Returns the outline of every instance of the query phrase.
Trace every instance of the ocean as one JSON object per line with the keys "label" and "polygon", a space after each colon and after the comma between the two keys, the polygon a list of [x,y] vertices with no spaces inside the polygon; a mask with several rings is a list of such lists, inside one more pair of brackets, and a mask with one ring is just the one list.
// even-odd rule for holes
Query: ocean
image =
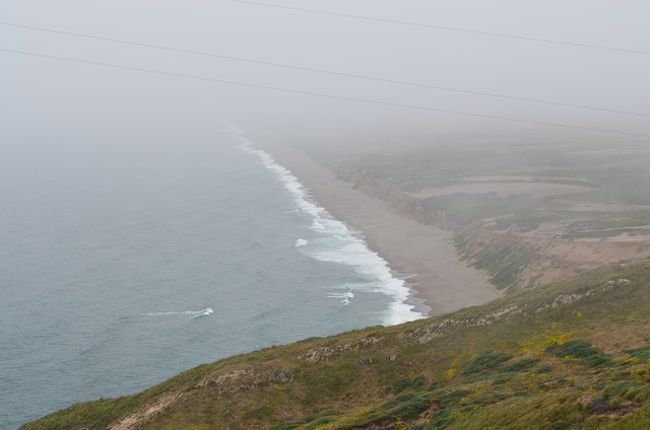
{"label": "ocean", "polygon": [[290,172],[232,126],[224,126],[217,142],[183,142],[161,145],[122,145],[87,148],[24,148],[0,154],[0,403],[0,430],[14,429],[26,421],[76,402],[137,392],[192,366],[264,347],[379,324],[390,325],[422,317],[408,300],[410,291],[404,279],[393,272],[383,258],[367,248],[362,235],[328,214]]}

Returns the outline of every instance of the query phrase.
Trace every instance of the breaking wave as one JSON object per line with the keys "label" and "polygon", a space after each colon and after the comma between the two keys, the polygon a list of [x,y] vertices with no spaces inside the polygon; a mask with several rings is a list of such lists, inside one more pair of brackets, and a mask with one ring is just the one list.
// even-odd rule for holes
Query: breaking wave
{"label": "breaking wave", "polygon": [[[347,225],[333,217],[326,209],[316,204],[304,187],[290,171],[276,162],[272,156],[255,146],[243,136],[242,132],[235,127],[229,126],[227,130],[232,137],[240,142],[243,150],[257,156],[268,170],[274,173],[291,195],[296,206],[304,213],[312,217],[311,229],[324,239],[318,242],[324,248],[309,255],[318,260],[348,265],[353,267],[355,271],[369,280],[367,284],[359,285],[355,288],[366,289],[389,296],[392,300],[384,320],[385,325],[392,325],[414,320],[424,317],[408,301],[411,291],[404,280],[395,278],[386,260],[368,248],[360,233],[352,230]],[[349,305],[354,295],[351,290],[341,301],[344,305]],[[295,245],[297,247],[306,245],[306,241],[299,238]]]}
{"label": "breaking wave", "polygon": [[214,313],[213,309],[208,307],[200,310],[194,311],[179,311],[161,312],[157,312],[147,313],[143,315],[150,317],[169,316],[185,315],[192,316],[192,318],[199,318],[203,317],[208,316]]}
{"label": "breaking wave", "polygon": [[332,293],[328,295],[328,297],[333,298],[340,299],[340,302],[347,306],[348,305],[349,305],[352,298],[354,298],[354,293],[350,290],[346,291],[348,292],[340,293]]}

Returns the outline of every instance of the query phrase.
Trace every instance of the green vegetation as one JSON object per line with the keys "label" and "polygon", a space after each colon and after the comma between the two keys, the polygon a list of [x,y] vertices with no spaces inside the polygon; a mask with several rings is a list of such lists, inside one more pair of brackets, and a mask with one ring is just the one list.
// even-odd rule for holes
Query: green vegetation
{"label": "green vegetation", "polygon": [[[531,250],[516,246],[506,246],[494,247],[484,246],[476,253],[470,257],[474,267],[487,272],[490,277],[490,282],[497,288],[513,291],[518,284],[518,278],[522,272],[535,255]],[[467,237],[468,233],[459,233],[455,235],[454,243],[462,253],[467,243]]]}
{"label": "green vegetation", "polygon": [[610,266],[569,281],[514,293],[488,304],[437,317],[388,328],[375,327],[245,354],[194,368],[137,395],[79,404],[23,426],[24,430],[57,429],[100,430],[122,422],[125,429],[340,430],[527,429],[650,429],[650,263]]}
{"label": "green vegetation", "polygon": [[497,352],[488,352],[483,354],[473,361],[469,367],[462,373],[465,375],[469,375],[474,374],[488,370],[493,369],[503,362],[508,361],[511,357],[509,354]]}
{"label": "green vegetation", "polygon": [[551,281],[566,279],[607,264],[650,258],[650,151],[633,142],[594,140],[582,142],[569,138],[562,141],[536,134],[512,140],[486,135],[475,140],[465,137],[462,145],[449,143],[447,135],[399,148],[395,145],[371,145],[354,148],[330,148],[317,151],[314,157],[325,164],[341,178],[366,193],[384,200],[398,212],[425,224],[432,224],[454,232],[456,247],[469,263],[487,272],[494,286],[509,292],[541,286]]}
{"label": "green vegetation", "polygon": [[578,359],[586,365],[590,367],[596,367],[606,365],[612,363],[609,357],[603,354],[587,342],[582,340],[572,340],[561,344],[555,344],[547,348],[547,351],[555,355],[564,359]]}
{"label": "green vegetation", "polygon": [[650,347],[644,347],[646,348],[641,348],[632,350],[624,351],[627,353],[636,358],[646,360],[650,360]]}

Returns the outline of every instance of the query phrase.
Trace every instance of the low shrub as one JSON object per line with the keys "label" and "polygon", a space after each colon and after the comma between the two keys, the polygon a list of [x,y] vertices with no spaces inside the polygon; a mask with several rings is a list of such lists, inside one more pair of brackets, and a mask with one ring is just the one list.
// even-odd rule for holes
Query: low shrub
{"label": "low shrub", "polygon": [[509,365],[503,367],[502,372],[516,372],[528,370],[536,365],[540,360],[536,358],[524,358]]}
{"label": "low shrub", "polygon": [[446,409],[442,410],[433,416],[430,422],[425,425],[424,429],[427,430],[439,429],[443,429],[451,424],[454,420],[454,414],[452,410]]}
{"label": "low shrub", "polygon": [[510,381],[514,378],[515,374],[515,372],[500,372],[496,377],[493,382],[493,384],[498,385],[500,385],[506,383]]}
{"label": "low shrub", "polygon": [[496,367],[500,364],[506,361],[510,360],[511,356],[505,353],[495,352],[489,352],[480,356],[475,360],[470,365],[463,373],[465,375],[470,375],[479,373],[488,370],[492,369]]}
{"label": "low shrub", "polygon": [[285,421],[271,427],[271,430],[293,430],[299,427],[305,423],[301,421]]}
{"label": "low shrub", "polygon": [[621,398],[625,398],[629,397],[629,393],[633,392],[637,388],[642,384],[640,382],[632,380],[618,382],[610,386],[606,389],[604,394],[607,399],[616,397]]}
{"label": "low shrub", "polygon": [[385,403],[384,404],[385,407],[390,408],[395,406],[399,404],[400,403],[413,399],[415,397],[415,393],[410,392],[408,393],[404,393],[399,395]]}
{"label": "low shrub", "polygon": [[409,420],[417,417],[425,411],[431,407],[431,400],[423,397],[419,397],[401,404],[397,407],[391,410],[390,414],[401,419],[405,420]]}
{"label": "low shrub", "polygon": [[597,367],[602,366],[611,362],[610,358],[602,353],[588,342],[581,340],[571,340],[561,344],[555,344],[550,346],[545,350],[548,352],[559,357],[577,359],[589,367]]}
{"label": "low shrub", "polygon": [[650,347],[645,347],[631,350],[627,350],[624,352],[634,357],[639,359],[646,360],[650,359]]}
{"label": "low shrub", "polygon": [[340,415],[342,414],[338,411],[333,409],[328,409],[313,415],[308,415],[296,420],[283,421],[270,428],[270,430],[293,430],[306,425],[306,429],[316,428],[320,425],[326,424],[332,421],[333,417]]}
{"label": "low shrub", "polygon": [[456,402],[462,398],[468,396],[471,392],[471,391],[460,389],[445,393],[439,396],[438,399],[443,405],[448,405]]}
{"label": "low shrub", "polygon": [[407,389],[412,389],[419,390],[425,385],[426,381],[423,376],[418,376],[414,378],[404,378],[399,380],[391,387],[390,391],[397,393],[403,391]]}
{"label": "low shrub", "polygon": [[586,341],[580,340],[571,340],[564,343],[551,345],[546,350],[552,354],[560,357],[569,356],[573,358],[583,358],[592,356],[597,354],[600,352]]}
{"label": "low shrub", "polygon": [[613,408],[606,399],[602,397],[600,397],[593,400],[588,407],[588,412],[592,414],[603,414],[611,410]]}

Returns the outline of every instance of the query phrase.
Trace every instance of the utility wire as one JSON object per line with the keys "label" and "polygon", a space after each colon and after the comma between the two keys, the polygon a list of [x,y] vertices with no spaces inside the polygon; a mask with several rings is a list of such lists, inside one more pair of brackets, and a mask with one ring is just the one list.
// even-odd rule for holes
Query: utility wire
{"label": "utility wire", "polygon": [[378,22],[447,31],[466,33],[483,36],[502,38],[556,45],[560,45],[606,51],[633,54],[650,55],[650,51],[583,43],[532,37],[512,34],[475,30],[463,28],[399,20],[384,18],[373,17],[316,9],[312,9],[268,3],[250,0],[229,0],[232,2],[256,6],[260,6],[270,8],[284,9],[307,13],[334,16],[342,17],[361,20]]}
{"label": "utility wire", "polygon": [[129,40],[104,37],[90,34],[67,31],[43,27],[19,24],[4,21],[0,21],[0,25],[82,38],[120,44],[167,51],[222,59],[294,70],[311,72],[335,76],[359,79],[407,86],[431,89],[477,96],[497,98],[532,103],[611,113],[644,117],[650,117],[650,114],[646,113],[570,103],[524,97],[474,90],[402,80],[352,73],[281,63],[219,54],[196,50],[178,48]]}
{"label": "utility wire", "polygon": [[471,117],[544,126],[612,134],[642,137],[650,137],[650,134],[570,125],[550,122],[529,120],[477,113],[436,108],[425,106],[400,103],[354,97],[279,87],[206,77],[202,76],[170,72],[153,69],[100,62],[68,57],[44,54],[14,49],[0,48],[0,52],[36,57],[68,62],[91,65],[114,69],[141,72],[176,78],[182,78],[250,88],[269,90],[279,92],[339,100],[351,101],[368,104],[394,107]]}

